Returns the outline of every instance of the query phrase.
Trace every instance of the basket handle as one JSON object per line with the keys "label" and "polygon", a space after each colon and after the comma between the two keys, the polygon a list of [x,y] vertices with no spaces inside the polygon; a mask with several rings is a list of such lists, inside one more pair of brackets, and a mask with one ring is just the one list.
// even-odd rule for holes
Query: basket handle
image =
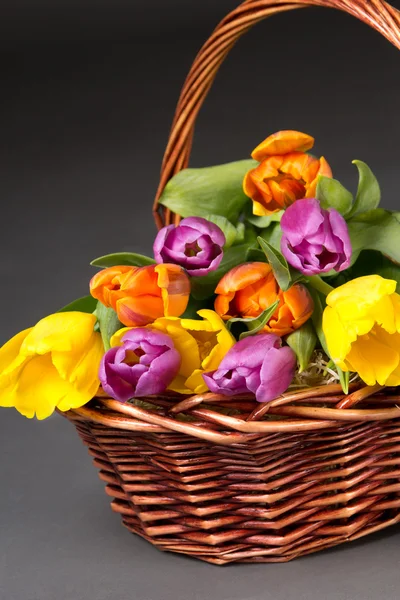
{"label": "basket handle", "polygon": [[200,50],[195,59],[182,89],[177,106],[166,150],[163,158],[160,181],[153,207],[153,215],[158,229],[173,222],[179,222],[180,217],[159,204],[159,199],[165,186],[172,177],[181,170],[188,166],[196,118],[222,62],[238,39],[254,25],[272,15],[280,12],[312,6],[334,8],[347,12],[371,26],[384,36],[396,47],[400,50],[400,11],[390,5],[383,0],[246,0],[223,19]]}

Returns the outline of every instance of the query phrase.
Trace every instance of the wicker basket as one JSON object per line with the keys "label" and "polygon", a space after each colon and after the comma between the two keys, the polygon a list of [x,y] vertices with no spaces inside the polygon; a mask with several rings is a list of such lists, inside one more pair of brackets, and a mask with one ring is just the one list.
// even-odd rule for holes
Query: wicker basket
{"label": "wicker basket", "polygon": [[[353,386],[348,397],[343,396],[339,385],[331,385],[287,394],[268,404],[258,404],[250,395],[229,399],[211,393],[193,397],[168,395],[150,398],[156,408],[151,410],[110,400],[100,393],[89,405],[66,413],[89,450],[111,497],[113,510],[120,513],[126,526],[162,550],[185,554],[216,564],[236,562],[275,562],[284,561],[364,536],[400,521],[400,397],[398,391]],[[239,37],[259,21],[279,12],[311,5],[341,9],[368,23],[400,49],[400,12],[381,0],[246,0],[220,23],[198,54],[181,93],[162,167],[161,179],[154,207],[154,216],[158,226],[179,221],[179,217],[158,205],[158,198],[169,179],[188,164],[195,119],[222,61]],[[234,409],[234,416],[230,416],[220,408]]]}

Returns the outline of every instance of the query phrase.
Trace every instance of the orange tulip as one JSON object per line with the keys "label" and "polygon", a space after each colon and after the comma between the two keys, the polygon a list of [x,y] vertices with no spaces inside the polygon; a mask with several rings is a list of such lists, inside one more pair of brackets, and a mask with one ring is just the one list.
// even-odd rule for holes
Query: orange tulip
{"label": "orange tulip", "polygon": [[189,279],[184,270],[177,265],[169,264],[159,264],[142,267],[120,266],[107,268],[101,271],[93,277],[90,283],[90,291],[92,296],[108,307],[112,307],[116,312],[121,323],[129,327],[144,326],[163,316],[172,316],[177,317],[184,313],[188,303],[190,291],[190,284]]}
{"label": "orange tulip", "polygon": [[252,153],[252,157],[261,162],[258,166],[247,173],[244,178],[243,187],[245,194],[253,200],[253,214],[260,216],[267,215],[285,209],[296,200],[315,196],[318,175],[333,177],[328,162],[322,157],[318,159],[304,153],[314,145],[314,138],[304,133],[293,131],[281,131],[266,138]]}
{"label": "orange tulip", "polygon": [[263,331],[283,336],[292,332],[308,320],[313,311],[313,301],[307,289],[302,284],[295,284],[288,290],[283,292],[278,285],[269,264],[260,262],[241,264],[229,271],[220,281],[215,291],[217,295],[215,302],[215,311],[225,320],[235,317],[252,318],[257,317],[277,300],[279,300],[279,304]]}

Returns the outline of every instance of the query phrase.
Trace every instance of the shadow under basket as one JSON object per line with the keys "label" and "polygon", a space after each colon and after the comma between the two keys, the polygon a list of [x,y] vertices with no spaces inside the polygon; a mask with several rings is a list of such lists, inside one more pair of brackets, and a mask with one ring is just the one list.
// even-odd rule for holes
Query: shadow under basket
{"label": "shadow under basket", "polygon": [[[172,395],[147,399],[153,405],[122,404],[99,395],[87,406],[65,413],[88,448],[111,497],[113,510],[120,514],[129,530],[143,537],[160,549],[185,554],[218,565],[234,562],[282,562],[364,536],[400,521],[400,414],[398,390],[353,387],[346,398],[337,384],[284,394],[269,404],[258,404],[253,397],[226,398],[212,394],[190,397]],[[172,176],[188,165],[196,118],[220,65],[237,40],[255,24],[276,13],[307,6],[318,6],[342,10],[369,24],[400,49],[400,12],[382,0],[247,0],[220,22],[197,55],[181,92],[162,166],[161,177],[153,209],[157,227],[179,222],[180,217],[159,204],[160,195]]]}

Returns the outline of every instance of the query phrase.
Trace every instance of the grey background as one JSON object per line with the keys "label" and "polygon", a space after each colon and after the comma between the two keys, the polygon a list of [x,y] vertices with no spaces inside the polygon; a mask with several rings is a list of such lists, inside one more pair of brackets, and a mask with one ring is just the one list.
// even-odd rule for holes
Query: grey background
{"label": "grey background", "polygon": [[[133,1],[96,2],[15,0],[0,7],[0,57],[2,73],[0,108],[1,288],[1,342],[79,296],[86,294],[92,258],[111,251],[128,250],[150,252],[154,230],[150,209],[158,178],[159,168],[179,90],[197,50],[218,20],[237,2],[225,0]],[[394,528],[349,545],[283,565],[234,566],[218,568],[178,556],[162,554],[121,527],[118,516],[112,514],[91,461],[69,423],[57,415],[42,423],[27,421],[12,410],[0,410],[0,600],[170,600],[223,600],[398,599],[400,529]],[[274,17],[243,38],[224,64],[199,118],[191,164],[198,166],[243,158],[268,133],[291,127],[311,133],[317,138],[316,153],[327,156],[336,177],[353,189],[357,182],[351,159],[365,159],[380,179],[385,207],[400,209],[398,178],[400,123],[399,55],[380,35],[342,13],[312,8]]]}

